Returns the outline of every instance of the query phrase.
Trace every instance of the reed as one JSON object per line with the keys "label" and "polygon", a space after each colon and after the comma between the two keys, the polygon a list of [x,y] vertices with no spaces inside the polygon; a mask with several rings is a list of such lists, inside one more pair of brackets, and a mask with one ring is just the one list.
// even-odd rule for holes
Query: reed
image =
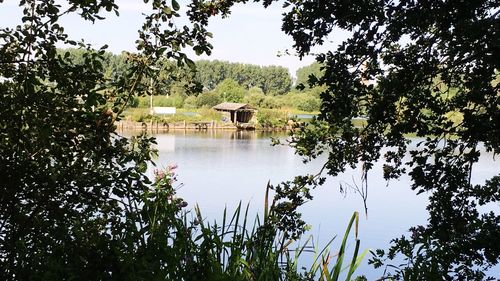
{"label": "reed", "polygon": [[[152,189],[145,192],[141,215],[136,225],[140,226],[139,233],[143,238],[133,259],[140,258],[132,263],[138,279],[151,280],[276,280],[340,280],[341,272],[346,276],[344,280],[351,280],[366,252],[358,255],[360,243],[358,236],[359,213],[354,213],[347,227],[337,254],[333,255],[329,249],[335,237],[320,249],[312,237],[308,236],[304,243],[300,243],[301,235],[292,239],[278,228],[276,222],[280,220],[279,213],[275,211],[275,199],[270,200],[270,185],[266,188],[263,216],[257,214],[252,219],[249,214],[249,204],[243,206],[241,201],[233,212],[224,207],[222,219],[211,222],[205,220],[199,206],[195,206],[193,211],[186,211],[187,204],[182,198],[178,198],[173,184],[176,178],[175,170],[176,166],[170,166],[164,171],[155,171],[156,180]],[[347,242],[353,229],[355,233],[355,248],[349,264],[344,267],[344,261],[347,256]],[[301,256],[306,252],[315,254],[308,268],[301,267],[301,263],[309,263]],[[331,261],[336,255],[336,262]]]}

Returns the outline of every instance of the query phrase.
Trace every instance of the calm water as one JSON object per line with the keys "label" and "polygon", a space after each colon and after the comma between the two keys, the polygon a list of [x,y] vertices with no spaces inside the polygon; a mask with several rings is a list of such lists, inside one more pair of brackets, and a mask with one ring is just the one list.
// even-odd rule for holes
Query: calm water
{"label": "calm water", "polygon": [[[295,155],[293,149],[285,146],[271,146],[270,135],[257,132],[190,132],[179,131],[163,134],[156,134],[159,152],[159,157],[156,161],[159,167],[174,164],[178,165],[179,181],[184,184],[178,194],[193,206],[197,202],[208,221],[221,218],[224,205],[233,210],[240,201],[251,204],[251,214],[262,212],[266,185],[269,180],[272,184],[291,179],[297,174],[316,173],[320,170],[324,157],[306,165],[302,163],[301,158]],[[323,244],[336,235],[341,237],[353,212],[358,210],[361,214],[360,225],[361,249],[386,248],[392,238],[401,236],[409,227],[426,223],[426,195],[416,196],[409,188],[409,182],[407,177],[387,183],[383,180],[380,165],[376,165],[368,175],[369,194],[368,199],[368,216],[365,216],[362,199],[355,192],[349,191],[345,194],[339,193],[340,185],[353,184],[360,184],[361,174],[359,170],[349,170],[341,176],[334,178],[328,178],[326,184],[313,191],[314,200],[306,204],[302,209],[305,221],[312,226],[311,234]],[[499,172],[499,164],[491,154],[485,154],[476,166],[473,181],[478,183]],[[376,272],[367,263],[368,258],[365,258],[365,264],[359,269],[358,274],[364,274],[371,280],[380,276],[380,271]],[[338,240],[332,249],[338,249]],[[274,137],[286,137],[283,135],[274,135]]]}

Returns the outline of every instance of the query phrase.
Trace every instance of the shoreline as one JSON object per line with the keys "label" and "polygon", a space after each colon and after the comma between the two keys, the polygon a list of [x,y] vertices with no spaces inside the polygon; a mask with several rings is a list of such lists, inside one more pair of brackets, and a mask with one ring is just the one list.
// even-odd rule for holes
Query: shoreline
{"label": "shoreline", "polygon": [[192,121],[170,122],[163,122],[155,121],[141,122],[125,120],[115,122],[116,131],[149,131],[154,132],[174,130],[186,130],[199,131],[212,130],[235,131],[245,130],[252,131],[287,131],[293,128],[289,125],[282,127],[265,128],[252,124],[242,124],[224,123],[213,121]]}

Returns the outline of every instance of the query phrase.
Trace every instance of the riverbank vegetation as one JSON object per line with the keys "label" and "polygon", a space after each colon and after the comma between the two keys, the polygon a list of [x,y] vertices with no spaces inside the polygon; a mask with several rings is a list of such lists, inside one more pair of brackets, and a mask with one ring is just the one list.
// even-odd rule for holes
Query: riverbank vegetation
{"label": "riverbank vegetation", "polygon": [[[159,70],[158,76],[151,80],[144,80],[144,92],[132,98],[129,102],[129,107],[146,108],[151,106],[148,94],[152,93],[153,106],[182,108],[186,109],[209,108],[222,102],[247,103],[257,108],[288,110],[292,112],[308,112],[318,113],[320,106],[320,99],[321,87],[309,87],[304,79],[312,74],[318,73],[319,64],[315,63],[297,70],[298,81],[292,86],[292,77],[286,68],[275,66],[262,66],[247,64],[202,60],[194,62],[195,70],[186,66],[180,67],[170,60],[160,60],[155,67]],[[117,55],[106,52],[103,56],[103,67],[104,75],[110,77],[127,72],[130,67],[126,53]],[[68,53],[77,63],[83,62],[84,51],[76,49],[58,49],[59,53],[64,54]]]}
{"label": "riverbank vegetation", "polygon": [[[298,78],[297,83],[292,84],[292,77],[286,68],[274,66],[265,66],[217,61],[202,60],[194,62],[195,69],[185,66],[177,66],[173,61],[161,59],[155,66],[159,74],[153,79],[142,78],[143,92],[139,92],[128,100],[127,109],[123,111],[125,120],[139,123],[154,121],[162,123],[191,122],[221,122],[222,115],[210,109],[214,106],[223,102],[247,103],[257,110],[255,117],[252,121],[253,128],[274,129],[281,129],[286,128],[290,120],[309,121],[319,112],[321,87],[309,87],[306,80],[309,75],[320,73],[318,62],[298,69],[296,74]],[[128,54],[124,53],[117,55],[105,52],[102,59],[104,77],[110,77],[122,75],[130,70],[131,62],[127,60]],[[70,49],[58,49],[59,54],[67,54],[77,63],[83,63],[86,50]],[[176,114],[168,115],[152,115],[150,107],[176,107]],[[307,118],[297,118],[296,115],[303,115]]]}
{"label": "riverbank vegetation", "polygon": [[[294,132],[290,144],[308,160],[326,154],[325,168],[330,176],[337,176],[349,167],[358,167],[362,172],[359,190],[362,196],[368,194],[369,178],[372,173],[381,172],[387,180],[399,179],[404,174],[412,180],[408,187],[418,195],[428,196],[428,219],[426,223],[412,227],[407,234],[393,240],[390,249],[377,251],[371,261],[376,267],[386,266],[387,272],[382,279],[413,280],[498,280],[498,264],[500,260],[500,247],[489,242],[500,236],[500,174],[477,181],[475,169],[483,150],[495,157],[500,153],[500,86],[497,82],[500,67],[498,42],[499,2],[486,0],[472,2],[437,1],[331,1],[316,5],[309,2],[292,2],[283,15],[283,30],[293,38],[295,50],[299,56],[308,55],[318,42],[328,41],[337,29],[350,32],[349,38],[333,50],[317,55],[317,61],[322,64],[323,74],[308,79],[311,85],[324,86],[320,113],[316,120]],[[361,115],[366,117],[366,125],[362,128],[353,125],[351,119]],[[413,134],[420,138],[416,149],[411,146],[407,134]],[[225,12],[232,3],[228,1],[220,8]]]}
{"label": "riverbank vegetation", "polygon": [[[150,80],[164,75],[181,84],[180,89],[188,91],[198,86],[155,67],[166,59],[181,67],[196,67],[178,46],[187,44],[202,53],[210,53],[204,21],[195,21],[183,27],[158,24],[157,19],[167,21],[177,15],[180,8],[178,2],[153,1],[151,13],[140,32],[138,42],[139,54],[124,54],[125,63],[106,52],[105,47],[95,50],[82,42],[78,43],[69,38],[58,19],[67,14],[77,15],[88,21],[100,20],[104,11],[117,11],[118,7],[113,1],[70,2],[66,11],[52,1],[22,1],[22,24],[14,28],[2,27],[0,33],[0,191],[0,280],[309,280],[319,278],[335,279],[345,263],[348,267],[345,273],[349,279],[359,262],[357,250],[346,256],[344,242],[337,257],[327,249],[316,251],[317,258],[311,260],[309,269],[302,270],[297,257],[312,244],[300,245],[293,243],[305,235],[305,229],[297,210],[306,200],[291,198],[289,188],[300,188],[298,183],[289,182],[267,188],[277,195],[269,197],[260,220],[251,218],[239,207],[232,216],[225,215],[221,222],[209,223],[198,208],[188,209],[188,203],[176,195],[175,167],[156,170],[154,178],[148,178],[147,170],[155,165],[152,160],[156,153],[154,138],[143,134],[127,138],[116,133],[115,126],[137,97],[149,94],[168,84],[151,85]],[[239,84],[225,79],[213,89],[217,98],[238,99],[247,91],[226,92]],[[357,243],[357,214],[351,220],[345,236]],[[204,115],[215,114],[198,97],[194,103]],[[279,86],[263,84],[266,90],[280,93]],[[69,45],[79,49],[57,50],[58,45]],[[160,32],[160,26],[169,30],[169,36]],[[279,72],[278,67],[269,70]],[[156,79],[166,83],[167,79]]]}
{"label": "riverbank vegetation", "polygon": [[[119,14],[115,1],[68,1],[64,7],[51,1],[21,0],[21,25],[0,28],[0,280],[338,280],[343,268],[349,281],[361,258],[357,236],[357,213],[350,220],[339,251],[328,255],[328,250],[315,252],[319,255],[302,271],[296,259],[305,248],[292,243],[305,235],[308,227],[300,215],[300,207],[313,198],[310,191],[325,182],[325,172],[332,177],[357,166],[363,173],[358,191],[366,197],[370,171],[380,168],[387,181],[407,174],[411,180],[408,188],[428,195],[428,221],[393,240],[390,249],[373,251],[370,261],[375,267],[386,267],[382,280],[494,280],[489,271],[500,260],[500,219],[497,208],[500,197],[500,174],[476,184],[473,166],[480,156],[479,146],[496,155],[500,153],[499,94],[498,73],[499,1],[349,1],[286,1],[282,29],[293,38],[298,57],[311,54],[312,48],[328,39],[334,27],[350,31],[350,38],[333,51],[317,55],[317,63],[297,75],[298,80],[308,76],[308,85],[294,87],[286,70],[279,67],[262,67],[211,61],[193,62],[184,51],[187,46],[197,54],[210,54],[208,19],[216,15],[229,16],[233,4],[246,1],[193,1],[188,7],[185,27],[173,21],[182,14],[179,2],[153,0],[137,39],[138,53],[123,53],[121,58],[72,39],[64,29],[62,18],[69,14],[91,22],[103,19],[110,11]],[[176,196],[174,167],[157,170],[152,180],[145,173],[154,166],[155,138],[142,134],[128,139],[116,133],[115,126],[128,108],[146,104],[146,95],[166,96],[164,101],[189,110],[208,110],[215,102],[251,100],[260,108],[262,123],[278,117],[276,109],[319,110],[318,118],[307,124],[297,124],[288,142],[307,161],[326,153],[325,167],[317,174],[299,176],[276,185],[268,185],[262,219],[252,223],[241,207],[220,221],[209,225],[198,208],[186,213],[187,202]],[[354,228],[354,252],[347,260],[345,243]],[[410,147],[406,134],[422,137],[416,149]],[[359,116],[367,116],[363,128],[352,121]],[[61,50],[57,46],[79,48]]]}

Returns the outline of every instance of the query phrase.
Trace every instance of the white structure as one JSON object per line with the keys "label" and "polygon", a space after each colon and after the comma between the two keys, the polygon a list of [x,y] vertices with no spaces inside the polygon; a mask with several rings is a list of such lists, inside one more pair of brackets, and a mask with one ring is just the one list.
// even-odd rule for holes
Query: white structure
{"label": "white structure", "polygon": [[152,107],[151,114],[166,115],[171,115],[176,114],[176,108],[174,107]]}

